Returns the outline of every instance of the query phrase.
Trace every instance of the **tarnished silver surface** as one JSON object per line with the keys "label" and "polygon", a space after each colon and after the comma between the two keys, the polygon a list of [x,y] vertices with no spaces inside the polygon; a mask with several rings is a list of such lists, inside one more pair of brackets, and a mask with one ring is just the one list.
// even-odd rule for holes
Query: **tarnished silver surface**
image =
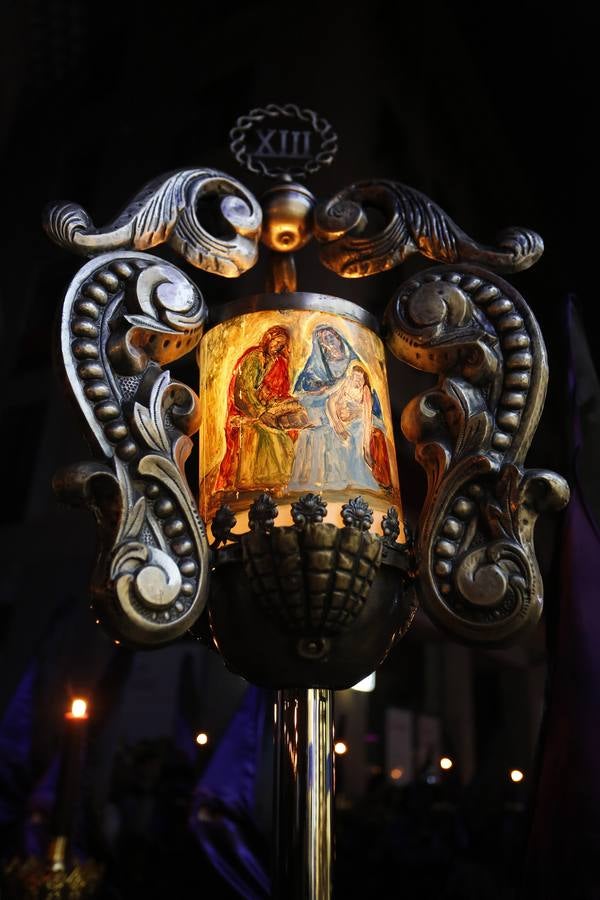
{"label": "tarnished silver surface", "polygon": [[84,463],[68,467],[55,475],[54,488],[65,501],[91,507],[100,529],[101,548],[91,587],[98,615],[117,636],[144,646],[165,642],[185,632],[203,610],[207,595],[208,549],[206,533],[185,479],[184,464],[192,445],[190,437],[198,428],[198,399],[192,390],[161,370],[160,365],[184,354],[200,341],[207,309],[196,286],[174,266],[154,256],[127,251],[103,255],[86,264],[73,279],[64,300],[60,332],[62,361],[70,390],[87,423],[87,430],[103,462]]}
{"label": "tarnished silver surface", "polygon": [[440,373],[438,385],[413,399],[404,409],[401,426],[406,437],[416,444],[416,455],[428,476],[428,492],[420,522],[417,544],[417,588],[424,608],[433,620],[453,636],[475,642],[501,642],[536,624],[542,611],[543,588],[533,546],[533,529],[539,512],[563,508],[570,492],[564,478],[542,469],[523,470],[522,466],[544,404],[548,374],[545,348],[538,325],[523,298],[509,284],[481,269],[464,267],[429,269],[401,286],[384,314],[388,346],[397,357],[421,370]]}
{"label": "tarnished silver surface", "polygon": [[[96,228],[85,210],[75,203],[61,203],[50,206],[45,213],[44,227],[51,238],[58,244],[84,256],[127,248],[146,250],[166,242],[191,264],[206,271],[226,277],[237,277],[256,264],[262,219],[261,208],[251,192],[231,176],[213,169],[184,169],[161,176],[148,183],[113,222],[103,228]],[[220,233],[216,234],[206,228],[202,221],[202,208],[212,219]]]}
{"label": "tarnished silver surface", "polygon": [[[422,193],[401,183],[388,180],[373,180],[355,183],[318,206],[315,212],[315,237],[322,244],[321,259],[326,266],[343,277],[365,277],[398,266],[411,255],[417,253],[434,260],[447,263],[467,262],[485,266],[497,272],[516,272],[532,266],[543,253],[543,240],[534,231],[522,228],[507,228],[498,235],[495,247],[488,247],[475,241],[459,228],[443,210]],[[377,210],[378,223],[371,224],[372,210]]]}

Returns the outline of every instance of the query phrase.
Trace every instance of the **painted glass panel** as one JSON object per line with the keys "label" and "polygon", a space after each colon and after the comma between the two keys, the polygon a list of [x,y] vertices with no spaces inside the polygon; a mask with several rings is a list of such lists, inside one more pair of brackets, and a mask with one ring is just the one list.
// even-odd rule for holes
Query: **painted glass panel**
{"label": "painted glass panel", "polygon": [[[260,492],[269,491],[282,507],[306,492],[321,493],[330,505],[328,518],[334,521],[342,503],[361,493],[378,513],[401,504],[382,341],[371,330],[344,316],[306,310],[283,310],[248,313],[215,326],[204,336],[200,350],[200,393],[202,408],[200,463],[200,510],[208,521],[224,501],[236,511],[239,531],[246,529],[248,507]],[[287,524],[286,512],[282,509],[276,524]]]}

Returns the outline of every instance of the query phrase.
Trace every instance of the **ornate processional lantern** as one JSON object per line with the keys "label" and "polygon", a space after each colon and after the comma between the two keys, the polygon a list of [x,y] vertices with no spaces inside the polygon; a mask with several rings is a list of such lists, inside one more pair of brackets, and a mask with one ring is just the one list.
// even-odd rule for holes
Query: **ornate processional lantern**
{"label": "ornate processional lantern", "polygon": [[[148,183],[112,224],[97,229],[81,206],[57,204],[47,211],[45,230],[60,245],[89,258],[67,290],[61,321],[61,352],[67,383],[84,417],[99,460],[71,466],[57,474],[54,486],[64,499],[91,507],[99,524],[101,547],[91,586],[97,615],[116,637],[142,647],[163,644],[181,636],[202,617],[200,631],[217,647],[229,669],[258,684],[276,689],[276,798],[275,897],[328,899],[331,889],[333,784],[332,691],[351,686],[375,669],[410,625],[418,604],[449,636],[466,642],[500,644],[535,626],[542,611],[542,586],[533,547],[533,528],[539,512],[560,509],[568,500],[567,482],[552,472],[522,468],[543,407],[547,378],[545,347],[537,324],[523,298],[499,276],[532,266],[544,250],[540,237],[528,229],[508,228],[491,248],[472,240],[424,194],[395,181],[361,181],[320,204],[299,180],[332,161],[338,142],[329,124],[313,112],[291,104],[254,110],[232,130],[232,149],[242,166],[275,182],[258,201],[238,180],[212,169],[184,169]],[[334,296],[298,291],[293,253],[315,237],[323,264],[343,277],[362,278],[395,267],[416,252],[439,263],[399,285],[380,323],[362,307]],[[383,344],[399,359],[438,376],[438,384],[407,403],[401,425],[428,477],[428,489],[414,542],[404,531]],[[166,242],[190,264],[222,277],[236,278],[255,265],[261,240],[270,249],[267,293],[208,308],[195,283],[175,266],[147,251]],[[198,347],[201,392],[171,379],[165,365]],[[183,469],[197,430],[200,442],[200,497],[193,499]]]}

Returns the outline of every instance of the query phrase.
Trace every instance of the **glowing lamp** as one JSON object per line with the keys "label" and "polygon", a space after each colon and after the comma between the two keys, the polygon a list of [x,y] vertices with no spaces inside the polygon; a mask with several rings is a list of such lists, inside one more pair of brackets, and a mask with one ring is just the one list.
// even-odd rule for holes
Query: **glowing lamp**
{"label": "glowing lamp", "polygon": [[[395,180],[375,179],[354,184],[320,204],[300,181],[334,159],[338,141],[329,123],[311,110],[273,104],[240,117],[231,133],[231,148],[241,166],[275,181],[259,201],[238,179],[209,168],[180,169],[148,184],[113,223],[98,229],[84,209],[70,202],[49,208],[45,225],[52,240],[88,258],[66,291],[59,337],[65,376],[102,461],[69,467],[54,478],[62,499],[92,507],[103,539],[92,586],[98,617],[118,640],[141,646],[165,644],[192,629],[216,646],[230,670],[278,692],[275,722],[276,799],[274,896],[322,900],[330,898],[333,794],[332,691],[353,686],[373,672],[413,621],[418,602],[440,629],[464,642],[499,645],[535,627],[542,611],[542,587],[532,542],[537,513],[562,507],[569,497],[565,479],[541,469],[527,471],[522,466],[543,406],[548,373],[540,329],[523,297],[496,273],[518,272],[536,263],[544,248],[540,237],[529,229],[507,228],[494,247],[481,244],[462,231],[431,199]],[[438,383],[405,405],[400,423],[428,477],[416,546],[404,529],[383,346],[401,361],[438,377]],[[346,299],[298,290],[294,255],[315,237],[323,264],[343,279],[375,276],[418,254],[441,264],[418,271],[397,286],[381,320]],[[261,241],[268,253],[265,293],[209,310],[193,278],[148,249],[167,243],[190,264],[216,275],[235,279],[255,266]],[[199,346],[200,398],[162,367]],[[183,466],[200,431],[200,496],[192,497]]]}
{"label": "glowing lamp", "polygon": [[334,747],[334,751],[336,755],[340,756],[346,754],[348,750],[348,746],[345,742],[340,740],[335,742]]}
{"label": "glowing lamp", "polygon": [[524,779],[524,774],[521,770],[517,769],[510,770],[510,777],[511,781],[515,783],[521,783]]}
{"label": "glowing lamp", "polygon": [[440,760],[440,768],[444,770],[450,770],[453,766],[453,762],[450,758],[446,757],[442,757]]}
{"label": "glowing lamp", "polygon": [[[214,313],[200,344],[200,512],[211,525],[216,564],[209,613],[214,639],[229,668],[254,682],[268,686],[347,688],[366,677],[381,660],[415,611],[409,594],[400,589],[399,569],[407,575],[411,560],[405,542],[384,349],[375,318],[352,302],[321,294],[282,291],[230,303]],[[371,525],[380,526],[389,540],[376,538],[369,533]],[[257,640],[270,649],[262,654],[255,654]],[[284,214],[286,189],[282,191],[280,215]],[[314,664],[327,658],[326,667]]]}
{"label": "glowing lamp", "polygon": [[197,734],[196,739],[196,743],[201,746],[207,745],[208,741],[208,736],[205,732],[201,732]]}

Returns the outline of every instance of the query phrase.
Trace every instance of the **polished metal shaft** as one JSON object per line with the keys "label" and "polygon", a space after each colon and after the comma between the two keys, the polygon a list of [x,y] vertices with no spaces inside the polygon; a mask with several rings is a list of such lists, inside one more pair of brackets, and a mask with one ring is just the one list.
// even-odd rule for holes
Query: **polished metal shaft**
{"label": "polished metal shaft", "polygon": [[328,900],[331,896],[333,849],[333,696],[332,690],[312,689],[279,690],[275,708],[274,839],[274,897],[278,900]]}

